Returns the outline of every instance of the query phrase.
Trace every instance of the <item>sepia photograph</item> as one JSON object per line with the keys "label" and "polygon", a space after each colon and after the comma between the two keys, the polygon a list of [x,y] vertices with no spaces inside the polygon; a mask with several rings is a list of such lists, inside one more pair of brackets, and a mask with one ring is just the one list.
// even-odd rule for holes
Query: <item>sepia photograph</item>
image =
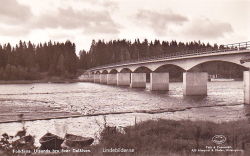
{"label": "sepia photograph", "polygon": [[0,156],[250,156],[250,0],[68,0],[0,0]]}

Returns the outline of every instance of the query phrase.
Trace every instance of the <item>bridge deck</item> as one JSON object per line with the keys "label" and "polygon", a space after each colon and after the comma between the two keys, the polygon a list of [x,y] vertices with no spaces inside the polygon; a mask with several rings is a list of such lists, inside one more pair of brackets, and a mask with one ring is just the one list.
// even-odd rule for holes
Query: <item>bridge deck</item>
{"label": "bridge deck", "polygon": [[92,71],[104,69],[117,67],[130,65],[148,63],[153,62],[157,62],[174,60],[191,58],[198,57],[202,57],[220,55],[224,55],[241,53],[245,53],[250,52],[250,41],[246,42],[244,42],[231,44],[225,45],[223,49],[215,49],[217,50],[209,49],[203,49],[192,51],[176,52],[178,53],[167,54],[156,56],[138,59],[136,60],[132,60],[114,63],[100,66],[89,69],[86,71]]}

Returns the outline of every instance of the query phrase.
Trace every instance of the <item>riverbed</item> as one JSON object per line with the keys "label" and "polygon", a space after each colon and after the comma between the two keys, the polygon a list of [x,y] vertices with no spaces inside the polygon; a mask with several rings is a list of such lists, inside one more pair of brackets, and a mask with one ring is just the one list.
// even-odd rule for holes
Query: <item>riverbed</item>
{"label": "riverbed", "polygon": [[63,137],[67,133],[71,133],[86,136],[91,136],[95,138],[98,143],[99,135],[103,128],[105,123],[111,126],[116,126],[122,130],[123,127],[136,124],[134,123],[152,119],[169,119],[180,120],[184,119],[195,120],[203,120],[217,122],[246,119],[250,111],[250,107],[243,104],[243,81],[235,81],[233,82],[208,82],[208,96],[192,96],[194,97],[183,96],[182,89],[182,83],[170,83],[170,91],[160,92],[153,92],[149,90],[149,83],[146,89],[134,89],[127,87],[121,87],[90,83],[84,83],[52,84],[45,83],[29,84],[12,84],[0,85],[0,115],[1,116],[0,122],[6,122],[0,124],[0,134],[7,132],[13,136],[24,125],[20,122],[12,122],[20,119],[20,114],[23,114],[22,119],[26,120],[25,125],[29,134],[34,135],[38,139],[47,132],[51,132]]}

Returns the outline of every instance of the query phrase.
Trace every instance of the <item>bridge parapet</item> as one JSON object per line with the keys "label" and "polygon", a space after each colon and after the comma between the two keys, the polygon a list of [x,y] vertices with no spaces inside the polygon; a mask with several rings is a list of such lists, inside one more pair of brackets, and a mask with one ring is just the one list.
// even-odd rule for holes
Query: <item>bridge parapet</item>
{"label": "bridge parapet", "polygon": [[191,50],[173,53],[166,54],[155,56],[147,57],[134,60],[125,61],[108,64],[88,69],[88,71],[101,70],[99,69],[109,68],[122,65],[129,64],[133,64],[145,62],[150,61],[155,61],[163,59],[171,59],[182,58],[186,57],[202,55],[207,54],[214,54],[219,53],[217,54],[224,53],[241,52],[244,50],[250,50],[250,41],[247,42],[243,42],[231,44],[223,45],[218,49],[206,48],[208,49]]}

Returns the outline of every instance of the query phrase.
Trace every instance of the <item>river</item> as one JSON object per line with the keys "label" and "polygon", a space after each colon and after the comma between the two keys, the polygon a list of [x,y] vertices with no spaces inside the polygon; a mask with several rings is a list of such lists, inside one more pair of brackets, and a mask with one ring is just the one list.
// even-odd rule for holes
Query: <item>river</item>
{"label": "river", "polygon": [[[25,126],[29,134],[33,135],[37,138],[36,142],[38,145],[38,139],[47,132],[51,132],[63,137],[66,132],[86,136],[93,136],[98,141],[99,135],[103,128],[105,121],[107,125],[120,127],[120,128],[131,125],[135,123],[151,119],[169,119],[180,120],[184,119],[197,120],[202,120],[218,122],[245,119],[250,111],[250,107],[243,104],[243,81],[236,81],[232,82],[208,82],[208,96],[200,96],[186,97],[182,95],[182,83],[170,83],[170,91],[166,92],[150,92],[148,83],[146,89],[134,89],[127,87],[121,87],[90,83],[47,84],[46,83],[28,84],[20,84],[0,85],[0,101],[1,107],[0,115],[7,111],[18,112],[21,107],[31,113],[36,113],[37,110],[30,108],[54,108],[53,111],[78,112],[84,116],[74,118],[26,121]],[[9,123],[0,123],[0,134],[7,132],[12,135],[22,128],[22,124],[18,122],[13,122]],[[7,105],[10,110],[3,110]]]}

